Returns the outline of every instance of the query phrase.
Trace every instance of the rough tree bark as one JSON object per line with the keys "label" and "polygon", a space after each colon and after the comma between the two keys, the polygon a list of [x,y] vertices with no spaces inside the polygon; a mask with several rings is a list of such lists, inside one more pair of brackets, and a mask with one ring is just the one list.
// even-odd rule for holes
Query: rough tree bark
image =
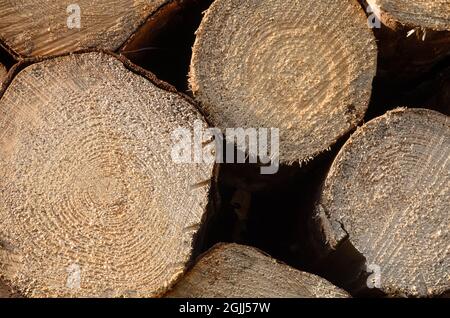
{"label": "rough tree bark", "polygon": [[346,292],[336,287],[324,279],[309,273],[301,272],[275,260],[254,248],[235,244],[218,244],[206,253],[176,286],[165,296],[178,298],[191,297],[225,297],[229,298],[284,297],[314,298],[319,297],[337,297],[342,298],[349,297]]}
{"label": "rough tree bark", "polygon": [[44,2],[35,0],[0,0],[0,39],[18,54],[24,57],[53,55],[82,49],[91,48],[115,50],[142,24],[149,15],[168,0],[116,0],[112,1],[106,0],[95,1],[85,0],[78,0],[73,3],[78,5],[81,19],[79,29],[67,23],[68,17],[72,23],[71,15],[77,14],[75,7],[68,7],[71,2],[63,1]]}
{"label": "rough tree bark", "polygon": [[[450,200],[450,121],[448,117],[437,112],[423,109],[397,109],[369,122],[352,135],[336,158],[327,176],[321,197],[317,205],[317,223],[320,240],[329,251],[336,253],[344,246],[350,247],[364,260],[360,271],[375,272],[371,279],[379,278],[377,289],[385,294],[392,296],[435,296],[443,294],[450,289],[450,281],[448,275],[450,269],[449,244],[449,234],[450,213],[448,207]],[[344,253],[346,260],[342,260],[342,271],[347,267],[351,267],[349,255]],[[338,261],[328,266],[337,266]]]}
{"label": "rough tree bark", "polygon": [[216,0],[207,11],[198,30],[192,57],[189,82],[194,95],[212,124],[223,129],[230,127],[280,128],[280,158],[282,163],[303,162],[323,151],[357,125],[363,117],[370,99],[372,83],[376,67],[376,47],[373,34],[367,24],[367,19],[357,1],[294,0],[282,1]]}
{"label": "rough tree bark", "polygon": [[192,257],[193,241],[205,215],[213,172],[214,164],[177,164],[171,160],[171,132],[178,127],[193,128],[194,121],[199,120],[207,127],[201,116],[185,97],[161,88],[147,79],[132,72],[112,55],[101,53],[85,53],[72,55],[44,61],[27,67],[18,74],[0,101],[0,188],[2,195],[0,202],[0,275],[16,290],[30,297],[64,296],[158,296],[164,293],[184,271],[186,265]]}
{"label": "rough tree bark", "polygon": [[363,0],[364,5],[369,7],[368,12],[379,19],[382,27],[374,29],[379,41],[380,64],[379,75],[390,82],[401,83],[416,79],[431,69],[437,62],[450,55],[450,0],[422,0],[418,1],[398,0]]}

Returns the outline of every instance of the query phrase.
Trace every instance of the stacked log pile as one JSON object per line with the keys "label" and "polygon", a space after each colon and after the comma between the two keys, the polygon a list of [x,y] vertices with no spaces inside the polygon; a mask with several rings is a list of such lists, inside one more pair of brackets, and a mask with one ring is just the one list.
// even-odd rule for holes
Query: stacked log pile
{"label": "stacked log pile", "polygon": [[[62,0],[44,4],[39,1],[0,1],[0,297],[302,297],[441,297],[449,294],[450,176],[450,0],[288,0],[282,1],[225,0],[79,1],[71,6]],[[274,128],[278,133],[252,150],[250,135],[243,136],[244,148],[227,138],[229,127],[244,133]],[[261,174],[266,164],[276,164],[270,175]],[[269,142],[270,158],[254,149],[265,149]],[[210,131],[208,127],[224,133],[223,140]],[[235,162],[240,155],[246,163]]]}

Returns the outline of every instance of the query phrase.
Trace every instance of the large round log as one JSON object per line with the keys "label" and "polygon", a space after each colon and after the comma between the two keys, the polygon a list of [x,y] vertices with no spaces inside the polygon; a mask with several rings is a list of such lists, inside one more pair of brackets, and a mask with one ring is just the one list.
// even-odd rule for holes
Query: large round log
{"label": "large round log", "polygon": [[286,297],[311,298],[334,297],[344,298],[349,296],[346,292],[336,287],[324,279],[314,275],[296,270],[271,258],[254,248],[235,244],[218,244],[206,253],[176,286],[166,295],[167,297],[182,298],[192,297],[199,298],[211,297],[228,298],[261,298]]}
{"label": "large round log", "polygon": [[205,129],[206,125],[199,113],[183,96],[164,90],[147,79],[132,72],[113,56],[101,53],[87,53],[67,56],[44,61],[27,67],[18,74],[0,101],[0,273],[13,288],[26,296],[36,297],[63,296],[75,297],[96,296],[158,296],[165,292],[183,272],[192,255],[195,236],[205,216],[213,173],[214,163],[178,164],[171,159],[172,131],[180,126],[190,130],[198,120]]}
{"label": "large round log", "polygon": [[114,50],[118,49],[145,20],[152,12],[169,0],[98,0],[94,1],[86,0],[79,0],[71,2],[65,1],[10,0],[0,0],[0,39],[15,52],[24,57],[53,55],[83,49],[92,48]]}
{"label": "large round log", "polygon": [[206,115],[215,126],[223,129],[231,127],[254,128],[280,128],[280,158],[282,163],[302,162],[322,152],[357,125],[364,116],[371,94],[372,82],[376,68],[376,47],[373,34],[367,24],[367,19],[357,1],[294,0],[282,1],[216,0],[207,11],[197,32],[190,69],[190,87]]}
{"label": "large round log", "polygon": [[[450,282],[448,274],[450,270],[449,244],[450,230],[450,211],[448,205],[450,201],[450,121],[448,117],[435,111],[420,109],[397,109],[369,122],[352,135],[338,155],[329,171],[317,209],[317,217],[322,243],[331,251],[338,254],[341,247],[350,244],[354,250],[365,261],[360,270],[371,274],[367,287],[377,289],[387,295],[394,296],[419,296],[423,297],[440,295],[450,290]],[[336,261],[329,266],[336,266]]]}

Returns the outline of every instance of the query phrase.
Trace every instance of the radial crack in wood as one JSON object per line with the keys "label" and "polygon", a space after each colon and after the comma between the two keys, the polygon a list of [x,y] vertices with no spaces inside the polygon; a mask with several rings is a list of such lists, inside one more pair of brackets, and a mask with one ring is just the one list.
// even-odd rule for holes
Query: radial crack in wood
{"label": "radial crack in wood", "polygon": [[376,47],[373,34],[369,28],[363,10],[356,1],[294,0],[282,1],[216,0],[207,11],[197,32],[190,69],[190,85],[194,95],[213,124],[221,129],[238,127],[249,128],[280,128],[280,158],[282,163],[302,162],[322,152],[357,125],[364,116],[371,94],[372,82],[376,69]]}
{"label": "radial crack in wood", "polygon": [[0,0],[0,39],[18,54],[25,57],[53,55],[89,48],[116,50],[130,37],[152,12],[169,0],[98,0],[94,1],[86,0],[78,0],[73,2],[61,1],[9,0]]}
{"label": "radial crack in wood", "polygon": [[211,188],[208,184],[192,189],[191,185],[213,178],[214,163],[176,164],[171,157],[171,134],[178,126],[193,130],[194,122],[201,121],[203,129],[207,127],[201,116],[185,98],[177,94],[163,90],[145,78],[130,71],[115,57],[101,53],[86,53],[51,59],[29,66],[19,73],[0,99],[0,273],[16,290],[30,297],[67,296],[74,297],[97,296],[158,296],[165,292],[183,272],[192,255],[193,244],[199,225],[203,222]]}
{"label": "radial crack in wood", "polygon": [[208,251],[175,287],[165,296],[175,298],[188,298],[192,297],[199,298],[209,297],[220,298],[262,298],[266,297],[313,298],[331,297],[344,298],[349,296],[346,292],[336,287],[324,279],[312,274],[299,271],[277,261],[254,248],[236,244],[218,244]]}
{"label": "radial crack in wood", "polygon": [[369,122],[352,135],[336,158],[328,174],[318,206],[319,231],[323,234],[322,240],[332,251],[340,246],[347,238],[358,253],[364,258],[367,272],[372,274],[370,279],[376,279],[375,286],[385,294],[393,296],[437,296],[449,290],[450,282],[448,274],[450,270],[449,239],[450,211],[448,207],[450,199],[450,121],[448,117],[437,112],[423,109],[397,109]]}

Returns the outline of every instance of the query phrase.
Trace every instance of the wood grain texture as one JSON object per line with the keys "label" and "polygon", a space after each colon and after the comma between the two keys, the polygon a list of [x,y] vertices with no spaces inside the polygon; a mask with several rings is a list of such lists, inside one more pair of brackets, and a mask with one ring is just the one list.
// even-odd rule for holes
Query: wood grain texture
{"label": "wood grain texture", "polygon": [[282,1],[226,0],[216,0],[207,11],[197,32],[190,69],[190,85],[194,95],[201,104],[203,110],[214,125],[223,129],[230,127],[280,128],[280,158],[282,163],[302,162],[325,150],[339,138],[353,128],[362,119],[370,99],[372,83],[376,67],[376,47],[373,34],[368,27],[364,12],[356,1],[294,0]]}
{"label": "wood grain texture", "polygon": [[1,280],[0,281],[0,298],[9,298],[11,297],[11,293],[8,286]]}
{"label": "wood grain texture", "polygon": [[449,255],[450,221],[450,211],[448,207],[450,200],[450,121],[448,117],[437,112],[423,109],[397,109],[369,122],[352,135],[338,155],[329,171],[317,209],[317,216],[324,243],[332,250],[348,239],[353,246],[365,259],[366,265],[378,265],[381,270],[381,291],[392,296],[435,296],[448,292],[450,285],[450,259]]}
{"label": "wood grain texture", "polygon": [[[94,1],[86,0],[78,0],[74,2],[60,1],[14,0],[0,0],[0,39],[18,54],[25,57],[54,55],[77,50],[90,48],[116,50],[145,20],[149,15],[168,0],[98,0]],[[69,29],[67,25],[67,18],[71,15],[67,11],[67,6],[72,3],[78,4],[81,12],[81,29]]]}
{"label": "wood grain texture", "polygon": [[2,64],[0,62],[0,88],[7,75],[7,71],[6,67]]}
{"label": "wood grain texture", "polygon": [[2,196],[0,203],[0,273],[14,289],[30,297],[77,296],[127,297],[158,296],[165,292],[183,272],[191,256],[194,237],[205,214],[214,164],[175,164],[171,158],[171,132],[180,126],[191,129],[195,120],[204,120],[189,102],[178,94],[165,91],[146,79],[126,69],[122,63],[113,56],[101,53],[86,53],[51,59],[29,66],[19,73],[0,100],[0,189]]}
{"label": "wood grain texture", "polygon": [[375,28],[374,31],[378,41],[380,60],[378,74],[388,86],[392,84],[403,84],[415,81],[428,72],[432,71],[432,67],[450,55],[450,0],[422,0],[418,1],[398,0],[365,0],[364,4],[371,7],[370,12],[377,16],[381,23],[380,28]]}
{"label": "wood grain texture", "polygon": [[302,272],[280,263],[254,248],[236,244],[218,244],[205,254],[177,285],[165,296],[174,298],[183,297],[207,298],[205,297],[244,298],[282,297],[297,298],[337,297],[342,298],[348,297],[347,293],[321,278],[312,274]]}
{"label": "wood grain texture", "polygon": [[416,27],[420,27],[437,31],[450,31],[450,0],[417,0],[413,1],[407,0],[366,0],[368,4],[379,12],[382,20],[386,22],[390,21],[405,26],[413,28]]}
{"label": "wood grain texture", "polygon": [[0,280],[0,299],[5,298],[21,298],[23,297],[19,294],[18,294],[11,290],[10,286],[5,282],[1,279]]}

